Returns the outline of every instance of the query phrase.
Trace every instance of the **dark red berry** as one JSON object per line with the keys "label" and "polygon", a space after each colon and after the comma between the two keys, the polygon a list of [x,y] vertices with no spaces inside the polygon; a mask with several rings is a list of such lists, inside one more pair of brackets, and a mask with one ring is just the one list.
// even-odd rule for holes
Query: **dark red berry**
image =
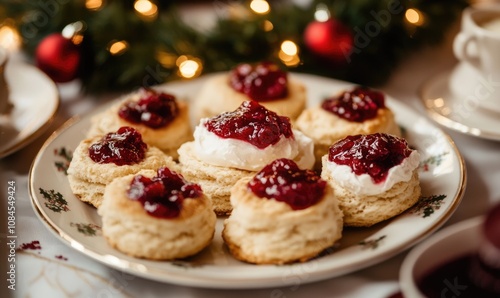
{"label": "dark red berry", "polygon": [[287,73],[279,68],[277,65],[269,62],[264,62],[255,65],[247,64],[247,63],[238,65],[230,74],[229,84],[233,89],[246,95],[251,99],[258,101],[266,101],[275,99],[284,98],[288,95],[287,78]]}
{"label": "dark red berry", "polygon": [[188,182],[179,174],[165,167],[157,169],[157,176],[150,178],[140,175],[134,177],[127,192],[128,197],[133,200],[138,200],[143,206],[146,212],[153,216],[161,218],[173,218],[178,217],[182,209],[183,199],[192,199],[199,198],[202,194],[201,187],[197,184]]}
{"label": "dark red berry", "polygon": [[274,161],[266,166],[259,172],[255,176],[247,185],[255,195],[261,198],[274,199],[278,201],[287,203],[293,210],[300,210],[305,209],[317,203],[322,198],[327,183],[319,177],[313,170],[301,170],[293,160],[283,158]]}
{"label": "dark red berry", "polygon": [[294,137],[289,119],[284,116],[279,116],[275,113],[266,109],[266,108],[254,101],[244,101],[235,111],[223,113],[215,117],[208,120],[205,124],[206,129],[222,138],[229,138],[243,140],[261,149],[265,148],[270,145],[276,144],[280,139],[282,135],[287,138]]}
{"label": "dark red berry", "polygon": [[152,128],[159,128],[165,126],[172,121],[179,113],[177,104],[174,96],[166,93],[159,92],[149,89],[144,91],[143,96],[137,101],[131,101],[127,102],[120,107],[118,114],[120,117],[132,123],[143,124]]}
{"label": "dark red berry", "polygon": [[88,150],[90,159],[97,163],[113,163],[119,166],[125,165],[129,165],[141,162],[145,157],[147,146],[142,140],[141,134],[133,128],[129,127],[121,127],[115,132],[108,133],[97,142],[91,145]]}
{"label": "dark red berry", "polygon": [[358,122],[362,122],[366,120],[375,118],[377,116],[378,110],[385,107],[385,98],[382,93],[362,87],[357,87],[350,91],[346,91],[337,96],[325,100],[322,104],[322,108],[325,110],[335,114],[340,117],[349,121]]}

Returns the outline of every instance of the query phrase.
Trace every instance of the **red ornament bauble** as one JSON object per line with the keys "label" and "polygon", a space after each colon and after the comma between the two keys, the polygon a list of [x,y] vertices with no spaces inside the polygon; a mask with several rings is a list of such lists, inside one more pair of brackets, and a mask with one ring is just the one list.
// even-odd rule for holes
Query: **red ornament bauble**
{"label": "red ornament bauble", "polygon": [[315,21],[309,23],[304,32],[304,41],[307,47],[314,53],[325,58],[331,59],[336,62],[350,61],[349,56],[353,49],[353,34],[349,27],[348,27],[339,21],[334,19],[329,19],[323,22]]}
{"label": "red ornament bauble", "polygon": [[66,38],[59,33],[54,33],[49,35],[42,40],[37,47],[35,55],[36,65],[43,71],[53,80],[61,83],[70,81],[76,78],[78,75],[81,59],[81,50],[79,46],[74,44],[71,40]]}

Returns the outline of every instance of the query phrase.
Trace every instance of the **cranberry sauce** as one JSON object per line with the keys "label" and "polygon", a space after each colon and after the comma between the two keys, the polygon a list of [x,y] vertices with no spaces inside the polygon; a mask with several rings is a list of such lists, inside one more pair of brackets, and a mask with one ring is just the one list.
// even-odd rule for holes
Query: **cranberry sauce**
{"label": "cranberry sauce", "polygon": [[263,149],[270,145],[276,144],[280,139],[281,135],[287,138],[293,138],[293,134],[289,118],[283,116],[279,116],[275,113],[267,109],[254,101],[245,101],[234,111],[230,112],[226,112],[208,120],[205,124],[206,129],[222,138],[230,138],[245,141],[261,149]]}
{"label": "cranberry sauce", "polygon": [[183,200],[188,198],[192,199],[201,197],[202,193],[201,187],[197,184],[187,182],[181,175],[165,167],[158,169],[156,177],[150,178],[140,175],[135,176],[130,185],[127,194],[130,199],[139,201],[147,213],[155,217],[164,218],[174,218],[178,217],[182,209]]}
{"label": "cranberry sauce", "polygon": [[141,162],[145,157],[147,148],[147,144],[142,141],[142,137],[140,133],[131,127],[122,127],[118,129],[118,131],[109,133],[104,136],[97,142],[91,145],[88,150],[89,156],[95,163],[113,163],[119,166],[125,165],[129,165]]}
{"label": "cranberry sauce", "polygon": [[229,82],[230,86],[235,90],[246,95],[251,99],[258,101],[267,101],[277,99],[284,98],[288,95],[287,78],[287,73],[279,68],[277,65],[269,62],[264,62],[255,65],[247,64],[240,64],[230,73]]}
{"label": "cranberry sauce", "polygon": [[349,165],[356,175],[369,174],[376,184],[385,180],[390,168],[399,164],[412,153],[405,139],[382,133],[375,133],[377,134],[349,136],[337,142],[330,147],[328,157],[329,161],[334,162],[340,165]]}
{"label": "cranberry sauce", "polygon": [[471,279],[479,286],[490,291],[494,291],[500,298],[500,205],[498,202],[487,214],[482,227],[482,238],[478,250],[476,262],[473,262],[471,269]]}
{"label": "cranberry sauce", "polygon": [[152,89],[145,89],[141,98],[137,101],[130,101],[123,104],[118,111],[119,116],[129,122],[138,124],[142,124],[151,128],[158,128],[163,127],[175,119],[179,112],[178,107],[174,96],[166,93],[158,92]]}
{"label": "cranberry sauce", "polygon": [[274,161],[266,166],[259,172],[255,176],[247,185],[255,195],[261,198],[274,199],[278,201],[287,203],[293,210],[298,210],[305,209],[317,203],[322,198],[327,183],[319,177],[313,170],[301,170],[293,160],[281,158]]}
{"label": "cranberry sauce", "polygon": [[488,213],[483,228],[483,232],[485,237],[485,241],[487,241],[500,253],[500,203],[497,203]]}
{"label": "cranberry sauce", "polygon": [[478,298],[476,297],[487,298],[500,297],[500,292],[494,292],[486,290],[476,285],[471,279],[471,274],[470,269],[471,265],[477,261],[477,256],[474,254],[467,254],[439,266],[424,276],[421,280],[417,281],[417,285],[419,289],[425,296],[430,298],[437,297],[449,297],[472,298]]}
{"label": "cranberry sauce", "polygon": [[346,120],[354,122],[363,122],[363,121],[375,118],[378,112],[378,109],[385,107],[385,99],[382,93],[363,87],[357,87],[350,91],[346,91],[337,96],[325,100],[322,104],[322,108]]}

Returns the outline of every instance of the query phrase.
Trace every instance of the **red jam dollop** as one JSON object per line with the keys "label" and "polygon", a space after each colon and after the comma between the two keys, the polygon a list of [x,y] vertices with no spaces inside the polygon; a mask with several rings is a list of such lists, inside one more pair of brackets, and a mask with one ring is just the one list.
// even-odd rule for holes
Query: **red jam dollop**
{"label": "red jam dollop", "polygon": [[350,91],[346,91],[337,96],[325,100],[322,104],[323,109],[349,121],[356,122],[362,122],[376,117],[379,109],[385,108],[385,96],[380,92],[361,87],[357,87]]}
{"label": "red jam dollop", "polygon": [[178,106],[174,96],[166,93],[156,91],[152,89],[145,89],[141,98],[137,101],[130,101],[125,103],[119,108],[118,115],[127,121],[138,124],[142,124],[151,128],[159,128],[165,126],[175,119],[179,112]]}
{"label": "red jam dollop", "polygon": [[259,171],[247,185],[255,195],[261,198],[274,199],[278,201],[287,203],[293,210],[300,210],[305,209],[317,203],[323,196],[326,185],[326,181],[322,180],[313,170],[301,170],[293,160],[282,158],[274,161],[266,166],[260,172]]}
{"label": "red jam dollop", "polygon": [[231,87],[235,90],[248,96],[250,99],[258,101],[268,101],[276,99],[284,98],[288,95],[287,78],[287,73],[279,68],[276,64],[269,62],[264,62],[254,65],[252,65],[247,63],[238,65],[230,74],[229,82]]}
{"label": "red jam dollop", "polygon": [[278,142],[283,135],[286,138],[293,138],[293,134],[289,118],[284,116],[279,116],[274,112],[271,111],[254,101],[244,101],[235,111],[222,113],[217,116],[210,119],[204,124],[207,130],[222,138],[230,138],[245,141],[261,149],[263,149]]}
{"label": "red jam dollop", "polygon": [[383,133],[377,133],[368,135],[359,135],[349,136],[337,142],[330,147],[328,158],[330,162],[334,162],[339,165],[346,165],[350,167],[356,175],[369,174],[375,183],[379,183],[385,180],[391,167],[399,164],[412,153],[405,139]]}
{"label": "red jam dollop", "polygon": [[202,196],[202,188],[197,184],[191,183],[187,181],[179,174],[165,167],[157,169],[157,174],[154,178],[149,178],[142,175],[138,175],[134,177],[127,192],[128,197],[132,200],[136,200],[140,202],[147,213],[155,217],[162,218],[174,218],[178,217],[182,209],[184,199],[194,199]]}
{"label": "red jam dollop", "polygon": [[132,127],[121,127],[115,132],[108,133],[97,142],[91,145],[88,150],[89,156],[95,163],[113,163],[119,166],[135,164],[141,162],[145,157],[147,148],[147,144],[143,142],[141,134]]}

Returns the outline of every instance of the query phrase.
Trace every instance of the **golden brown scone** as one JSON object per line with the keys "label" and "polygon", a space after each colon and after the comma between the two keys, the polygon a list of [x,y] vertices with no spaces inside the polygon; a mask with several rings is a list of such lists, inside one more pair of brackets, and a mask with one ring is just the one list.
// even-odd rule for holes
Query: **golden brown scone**
{"label": "golden brown scone", "polygon": [[329,181],[338,197],[340,207],[344,213],[344,223],[346,226],[367,227],[391,218],[400,214],[414,205],[419,199],[421,192],[419,179],[417,171],[415,170],[411,180],[407,182],[400,182],[396,184],[389,190],[379,195],[358,195],[353,193],[336,183],[335,179],[326,174],[323,178]]}
{"label": "golden brown scone", "polygon": [[[249,100],[249,97],[242,93],[236,91],[228,84],[228,73],[217,74],[207,79],[194,101],[193,114],[196,122],[202,118],[209,118],[217,115],[223,112],[232,111],[239,107],[242,102]],[[289,76],[288,85],[289,90],[288,97],[281,99],[266,101],[261,101],[258,103],[275,112],[279,115],[288,117],[293,121],[298,117],[306,105],[306,90],[304,85],[298,80]]]}
{"label": "golden brown scone", "polygon": [[96,207],[101,204],[105,186],[111,182],[115,178],[135,173],[143,169],[156,169],[162,166],[166,166],[174,168],[177,167],[171,157],[166,155],[156,147],[148,146],[144,160],[135,164],[119,166],[113,163],[96,163],[89,157],[88,150],[91,145],[101,139],[101,135],[95,137],[82,140],[74,151],[72,160],[68,169],[68,179],[70,187],[77,198],[84,202],[89,203]]}
{"label": "golden brown scone", "polygon": [[348,226],[367,227],[396,216],[414,205],[419,199],[421,192],[420,182],[418,173],[420,160],[419,152],[410,148],[404,139],[387,134],[375,133],[377,134],[348,136],[331,146],[330,153],[323,156],[321,177],[331,185],[338,198],[340,207],[344,214],[344,225]]}
{"label": "golden brown scone", "polygon": [[[210,202],[204,195],[195,199],[185,198],[182,204],[182,208],[178,217],[170,218],[158,218],[147,213],[139,201],[129,199],[126,193],[135,174],[114,179],[105,189],[103,201],[97,212],[102,216],[102,229],[103,235],[110,245],[122,252],[135,257],[157,260],[169,260],[191,256],[199,252],[210,244],[214,234],[216,219]],[[138,173],[150,178],[155,176],[156,172],[147,170]]]}
{"label": "golden brown scone", "polygon": [[227,215],[231,213],[232,208],[229,200],[231,187],[241,178],[253,175],[255,172],[226,167],[211,165],[198,159],[194,153],[193,148],[193,142],[189,142],[182,145],[179,150],[180,173],[188,180],[195,182],[201,186],[206,196],[211,200],[214,210],[217,215]]}
{"label": "golden brown scone", "polygon": [[178,151],[181,170],[182,174],[202,186],[206,194],[211,200],[218,215],[228,214],[232,209],[229,201],[230,189],[240,178],[248,176],[259,171],[269,163],[279,158],[288,158],[297,163],[300,167],[311,169],[315,161],[313,154],[313,141],[297,130],[293,130],[288,117],[278,115],[256,102],[246,100],[236,110],[223,113],[212,118],[202,118],[194,130],[194,141],[183,144]]}
{"label": "golden brown scone", "polygon": [[319,253],[332,246],[341,238],[343,226],[343,215],[339,208],[337,199],[331,187],[327,184],[322,198],[314,205],[302,210],[293,210],[286,202],[279,202],[273,199],[259,198],[248,189],[247,184],[253,178],[247,177],[238,181],[231,191],[231,202],[233,210],[230,216],[225,220],[222,236],[232,255],[236,258],[246,262],[258,264],[281,264],[299,261],[303,262],[318,255]]}
{"label": "golden brown scone", "polygon": [[178,158],[177,149],[185,142],[192,140],[192,129],[189,116],[189,108],[186,102],[180,100],[176,100],[178,108],[178,115],[169,123],[165,126],[157,128],[152,128],[140,123],[133,123],[121,118],[118,114],[120,107],[124,104],[130,101],[139,101],[144,92],[138,90],[137,92],[124,96],[115,104],[108,109],[92,117],[91,122],[91,126],[87,134],[87,137],[106,134],[111,131],[115,131],[122,126],[130,126],[140,132],[145,143],[158,148],[174,158],[175,161]]}
{"label": "golden brown scone", "polygon": [[354,122],[346,120],[336,115],[325,110],[320,106],[315,106],[304,110],[295,122],[295,127],[309,137],[314,141],[314,151],[317,164],[316,168],[321,165],[321,157],[328,153],[328,148],[337,141],[349,135],[366,134],[370,134],[378,132],[388,133],[397,136],[401,135],[400,129],[395,120],[393,112],[387,108],[379,109],[375,118],[359,122]]}

